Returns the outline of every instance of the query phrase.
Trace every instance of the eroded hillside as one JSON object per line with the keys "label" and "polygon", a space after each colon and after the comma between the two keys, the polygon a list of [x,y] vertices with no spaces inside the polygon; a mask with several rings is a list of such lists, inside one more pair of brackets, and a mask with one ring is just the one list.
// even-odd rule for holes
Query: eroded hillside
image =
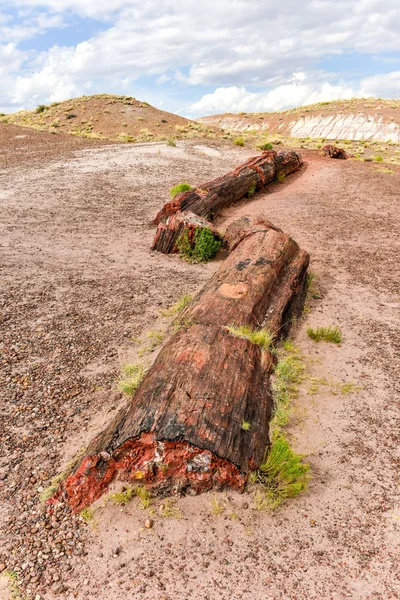
{"label": "eroded hillside", "polygon": [[369,98],[325,102],[293,109],[282,112],[266,113],[228,113],[203,117],[197,120],[209,126],[217,126],[223,129],[238,132],[247,132],[251,131],[264,132],[298,138],[310,137],[315,138],[381,141],[399,143],[400,139],[400,100],[389,100]]}

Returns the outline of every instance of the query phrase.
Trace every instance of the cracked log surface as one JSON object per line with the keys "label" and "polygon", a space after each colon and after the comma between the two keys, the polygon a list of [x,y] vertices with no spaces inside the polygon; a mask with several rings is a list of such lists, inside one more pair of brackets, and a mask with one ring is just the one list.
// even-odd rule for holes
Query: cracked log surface
{"label": "cracked log surface", "polygon": [[303,163],[301,155],[294,151],[284,151],[277,153],[273,151],[265,151],[261,155],[250,158],[244,163],[232,171],[210,182],[205,183],[191,190],[178,194],[160,210],[153,222],[154,226],[164,222],[178,211],[189,211],[199,216],[211,220],[224,208],[241,199],[253,189],[260,189],[273,181],[280,175],[286,175],[299,169]]}
{"label": "cracked log surface", "polygon": [[[245,339],[230,335],[225,327],[231,324],[269,327],[277,337],[287,332],[294,316],[301,310],[306,290],[306,273],[309,257],[290,237],[263,220],[242,219],[229,228],[235,247],[206,286],[181,314],[180,318],[185,327],[173,335],[164,347],[129,403],[100,435],[93,440],[79,466],[62,484],[61,490],[74,510],[78,511],[100,497],[114,479],[143,484],[161,493],[200,492],[215,487],[243,488],[249,471],[259,467],[269,442],[268,425],[272,410],[272,399],[269,380],[274,365],[273,356]],[[250,424],[249,431],[242,428],[243,420]]]}

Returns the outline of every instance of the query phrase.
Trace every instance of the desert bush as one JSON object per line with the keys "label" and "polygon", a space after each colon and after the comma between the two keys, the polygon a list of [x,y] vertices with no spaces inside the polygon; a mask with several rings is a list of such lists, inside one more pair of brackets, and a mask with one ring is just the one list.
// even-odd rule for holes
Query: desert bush
{"label": "desert bush", "polygon": [[188,191],[192,189],[191,185],[187,183],[179,183],[171,188],[170,190],[170,194],[171,198],[174,198],[176,194]]}
{"label": "desert bush", "polygon": [[209,262],[216,254],[221,246],[221,242],[215,239],[215,236],[209,228],[196,228],[193,242],[189,237],[187,230],[186,229],[177,241],[177,246],[184,259],[190,262]]}

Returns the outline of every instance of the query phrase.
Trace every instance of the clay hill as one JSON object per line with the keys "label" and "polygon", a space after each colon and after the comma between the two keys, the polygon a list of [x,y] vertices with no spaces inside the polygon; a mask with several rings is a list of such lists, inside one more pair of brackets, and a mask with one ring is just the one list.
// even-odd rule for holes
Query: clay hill
{"label": "clay hill", "polygon": [[363,140],[400,143],[400,100],[390,100],[371,98],[322,102],[312,105],[295,108],[283,112],[265,113],[228,113],[198,118],[199,122],[205,125],[219,127],[227,131],[242,132],[264,132],[273,135],[280,135],[293,138],[321,138],[333,140]]}
{"label": "clay hill", "polygon": [[86,96],[48,105],[40,105],[34,110],[25,110],[13,114],[0,116],[3,121],[14,124],[56,134],[62,132],[81,137],[129,142],[144,142],[166,140],[173,144],[174,137],[185,138],[213,136],[212,131],[207,125],[192,121],[174,114],[159,110],[147,103],[128,96],[124,96],[101,94],[102,95]]}

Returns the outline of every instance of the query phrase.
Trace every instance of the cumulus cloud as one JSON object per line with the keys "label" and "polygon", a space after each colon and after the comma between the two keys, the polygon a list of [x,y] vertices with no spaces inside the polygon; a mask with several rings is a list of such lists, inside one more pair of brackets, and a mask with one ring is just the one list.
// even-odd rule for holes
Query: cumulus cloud
{"label": "cumulus cloud", "polygon": [[218,88],[212,93],[206,94],[197,102],[190,105],[190,112],[199,115],[227,112],[256,112],[284,110],[296,106],[326,101],[356,97],[361,97],[365,94],[363,89],[354,89],[344,84],[333,85],[327,82],[323,83],[319,86],[312,83],[305,83],[306,77],[304,73],[294,74],[287,84],[279,86],[269,91],[253,93],[242,87],[233,86],[224,88]]}
{"label": "cumulus cloud", "polygon": [[[303,103],[344,97],[360,93],[361,84],[338,82],[335,74],[321,76],[313,69],[318,68],[322,57],[354,52],[377,54],[400,51],[400,9],[398,0],[386,0],[384,12],[380,0],[338,0],[334,3],[323,0],[287,0],[278,7],[275,0],[238,0],[234,2],[209,0],[151,0],[24,0],[2,0],[2,11],[8,6],[32,16],[30,25],[23,21],[19,27],[3,18],[3,39],[16,42],[52,27],[64,27],[71,15],[104,21],[104,29],[88,36],[84,42],[70,47],[51,46],[46,52],[35,53],[34,49],[10,70],[7,82],[3,79],[0,103],[24,104],[28,108],[36,103],[63,99],[70,96],[104,91],[134,93],[134,83],[139,77],[153,78],[159,85],[216,88],[213,93],[205,95],[191,107],[193,111],[202,112],[229,110],[271,110]],[[389,86],[382,80],[371,78],[367,85],[373,94],[379,85],[388,90],[397,89],[395,77]],[[293,73],[312,72],[316,73],[315,81],[291,79]]]}
{"label": "cumulus cloud", "polygon": [[380,96],[388,98],[396,98],[400,97],[400,70],[386,74],[381,74],[372,76],[364,79],[363,82],[363,86],[370,96],[371,95]]}

